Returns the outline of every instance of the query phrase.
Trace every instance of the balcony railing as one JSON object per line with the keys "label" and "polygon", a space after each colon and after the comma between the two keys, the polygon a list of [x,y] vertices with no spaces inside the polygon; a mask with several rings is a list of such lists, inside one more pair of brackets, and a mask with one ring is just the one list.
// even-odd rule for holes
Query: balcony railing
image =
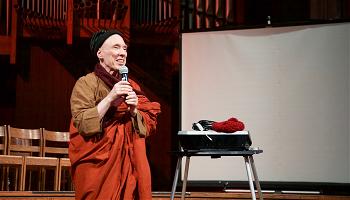
{"label": "balcony railing", "polygon": [[127,35],[129,35],[130,27],[145,30],[161,32],[168,32],[173,30],[173,28],[179,25],[180,1],[170,0],[12,0],[1,1],[0,6],[1,11],[7,15],[0,15],[1,25],[1,30],[0,34],[11,35],[11,9],[15,10],[18,15],[18,21],[24,29],[22,36],[37,37],[44,39],[50,39],[67,37],[67,42],[72,44],[73,36],[79,36],[86,37],[91,36],[91,33],[101,29],[117,29]]}
{"label": "balcony railing", "polygon": [[67,37],[67,42],[72,43],[73,35],[85,37],[91,35],[91,33],[101,29],[117,29],[128,35],[129,22],[128,13],[129,4],[124,3],[124,0],[18,0],[17,3],[15,7],[25,30],[24,35],[28,34],[32,37],[49,38],[47,39],[58,38],[62,38]]}
{"label": "balcony railing", "polygon": [[305,0],[301,1],[289,0],[257,0],[259,1],[251,0],[181,0],[181,31],[184,32],[234,29],[253,27],[278,26],[283,26],[324,23],[340,22],[349,21],[350,19],[350,5],[349,1],[343,0]]}
{"label": "balcony railing", "polygon": [[179,14],[180,2],[177,0],[134,0],[131,4],[131,27],[136,30],[147,31],[151,32],[164,33],[168,33],[172,31],[179,23]]}
{"label": "balcony railing", "polygon": [[3,0],[1,1],[0,2],[0,35],[7,36],[9,36],[11,33],[11,10],[12,12],[11,5],[11,1],[9,0]]}
{"label": "balcony railing", "polygon": [[22,0],[18,2],[18,7],[24,10],[30,15],[30,14],[35,15],[38,17],[44,17],[49,18],[53,20],[57,20],[64,21],[66,18],[67,9],[68,1],[66,0]]}
{"label": "balcony railing", "polygon": [[36,36],[42,38],[54,38],[56,37],[61,38],[65,36],[67,27],[66,23],[67,19],[68,0],[19,0],[16,8],[19,14],[21,21],[26,29],[24,34],[28,34],[32,36]]}
{"label": "balcony railing", "polygon": [[244,12],[244,5],[245,1],[239,0],[189,0],[187,1],[182,1],[181,6],[181,14],[182,18],[181,29],[183,31],[212,29],[217,27],[221,27],[227,25],[238,25],[243,22]]}
{"label": "balcony railing", "polygon": [[17,14],[14,8],[15,3],[14,1],[6,0],[7,1],[4,0],[0,1],[0,54],[3,55],[10,55],[10,63],[15,63],[16,57],[16,51],[17,29]]}
{"label": "balcony railing", "polygon": [[74,16],[77,20],[75,21],[80,29],[80,31],[84,31],[90,33],[94,32],[101,29],[116,29],[124,33],[128,39],[129,33],[129,26],[129,6],[128,2],[121,0],[74,0]]}

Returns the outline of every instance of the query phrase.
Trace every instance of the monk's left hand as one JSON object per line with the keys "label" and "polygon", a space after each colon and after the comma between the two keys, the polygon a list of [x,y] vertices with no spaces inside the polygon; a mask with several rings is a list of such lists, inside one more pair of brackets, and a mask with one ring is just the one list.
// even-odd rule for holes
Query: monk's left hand
{"label": "monk's left hand", "polygon": [[130,91],[132,92],[129,92],[125,99],[126,104],[128,104],[130,109],[131,110],[129,110],[132,116],[135,116],[137,113],[138,98],[135,92],[134,91]]}

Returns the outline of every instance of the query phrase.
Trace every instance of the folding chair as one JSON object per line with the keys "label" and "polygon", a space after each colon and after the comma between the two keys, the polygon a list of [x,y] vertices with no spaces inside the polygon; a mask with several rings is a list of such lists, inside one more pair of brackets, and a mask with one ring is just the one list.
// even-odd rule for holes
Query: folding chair
{"label": "folding chair", "polygon": [[[7,170],[7,190],[13,190],[11,189],[23,191],[24,189],[26,172],[25,167],[25,156],[32,155],[41,156],[41,151],[40,147],[41,143],[41,129],[25,129],[15,128],[10,126],[6,126],[7,140],[7,155],[2,155],[0,160],[2,160],[1,165],[5,165],[8,167]],[[12,171],[13,167],[15,167],[15,171]]]}
{"label": "folding chair", "polygon": [[71,165],[68,156],[69,132],[52,131],[44,129],[43,130],[43,140],[44,138],[43,147],[43,156],[49,156],[47,155],[53,156],[59,158],[58,172],[57,185],[55,189],[58,191],[60,191],[62,187],[62,179],[63,177],[63,183],[66,183],[68,178],[69,180],[67,181],[71,183],[70,173],[68,176],[63,176],[65,175],[67,170],[65,169],[70,169]]}
{"label": "folding chair", "polygon": [[7,176],[8,167],[7,165],[9,158],[10,160],[9,156],[6,156],[7,152],[7,128],[4,124],[3,126],[0,126],[0,167],[1,171],[0,178],[0,185],[1,191],[9,190],[8,189],[8,174]]}

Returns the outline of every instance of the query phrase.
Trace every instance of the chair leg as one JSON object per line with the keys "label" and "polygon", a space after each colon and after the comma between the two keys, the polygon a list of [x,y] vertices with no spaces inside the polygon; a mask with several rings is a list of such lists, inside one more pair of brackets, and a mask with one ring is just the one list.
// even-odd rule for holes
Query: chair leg
{"label": "chair leg", "polygon": [[5,169],[4,167],[1,167],[1,172],[2,170],[1,175],[1,181],[0,179],[1,183],[1,191],[4,191],[5,181],[5,176],[4,178],[5,174],[4,168]]}
{"label": "chair leg", "polygon": [[177,184],[178,180],[179,173],[181,165],[182,157],[180,156],[179,155],[176,168],[174,178],[171,192],[171,196],[170,199],[173,200],[174,200],[176,189]]}
{"label": "chair leg", "polygon": [[6,181],[5,176],[5,171],[6,173],[5,168],[3,165],[1,168],[2,173],[1,171],[1,181],[0,179],[1,183],[1,191],[4,191],[5,185],[5,179]]}
{"label": "chair leg", "polygon": [[58,189],[56,190],[60,191],[64,190],[65,191],[74,191],[74,186],[70,171],[70,167],[64,166],[59,165],[58,172]]}
{"label": "chair leg", "polygon": [[57,191],[61,191],[62,178],[65,174],[61,165],[59,163],[58,172],[58,176],[57,187]]}
{"label": "chair leg", "polygon": [[15,186],[14,188],[15,184],[15,180],[16,180],[14,176],[15,176],[15,172],[16,168],[11,167],[7,167],[6,172],[6,182],[7,180],[6,189],[7,191],[16,190]]}
{"label": "chair leg", "polygon": [[187,181],[189,168],[190,158],[189,156],[186,156],[186,161],[185,165],[184,178],[182,187],[181,200],[184,200],[185,198],[186,191]]}
{"label": "chair leg", "polygon": [[25,187],[24,183],[25,179],[25,172],[24,165],[21,165],[20,169],[21,175],[20,173],[19,184],[19,189],[20,191],[24,191],[25,190],[24,185]]}
{"label": "chair leg", "polygon": [[29,175],[28,173],[28,190],[30,191],[34,190],[32,188],[32,176],[33,172],[29,167],[28,171]]}
{"label": "chair leg", "polygon": [[39,180],[40,182],[40,189],[38,190],[45,191],[46,189],[46,169],[41,168],[39,172],[40,174]]}
{"label": "chair leg", "polygon": [[18,182],[17,182],[19,175],[19,170],[17,167],[15,170],[14,187],[17,192],[18,188],[20,188],[20,186],[18,186]]}
{"label": "chair leg", "polygon": [[56,191],[60,191],[61,176],[61,172],[59,166],[56,166],[55,169],[55,175],[54,190]]}
{"label": "chair leg", "polygon": [[3,183],[2,187],[2,191],[9,191],[9,182],[10,184],[9,177],[10,179],[9,175],[10,171],[8,166],[4,166],[2,172],[3,176],[2,185]]}
{"label": "chair leg", "polygon": [[22,173],[20,177],[20,191],[24,191],[25,190],[26,174],[26,166],[25,164],[21,166],[21,171]]}
{"label": "chair leg", "polygon": [[252,175],[250,163],[247,156],[244,156],[244,158],[247,174],[250,188],[252,197],[253,200],[256,200],[255,190],[254,187]]}
{"label": "chair leg", "polygon": [[263,197],[260,184],[258,177],[256,168],[254,162],[253,156],[248,156],[249,161],[251,165],[252,170],[254,178],[254,180],[256,187],[258,191],[259,197],[260,200],[263,200]]}
{"label": "chair leg", "polygon": [[70,187],[71,191],[74,191],[75,190],[72,176],[70,172],[69,171],[69,175]]}

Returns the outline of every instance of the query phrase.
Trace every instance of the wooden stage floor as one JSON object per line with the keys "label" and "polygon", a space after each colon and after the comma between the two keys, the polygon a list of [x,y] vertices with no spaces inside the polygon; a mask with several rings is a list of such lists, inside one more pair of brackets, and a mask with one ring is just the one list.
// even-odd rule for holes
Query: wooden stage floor
{"label": "wooden stage floor", "polygon": [[[10,199],[17,200],[70,200],[74,200],[74,192],[51,192],[49,191],[45,192],[23,191],[25,192],[7,191],[0,191],[0,200],[6,200]],[[242,192],[227,193],[225,192],[189,192],[185,195],[187,200],[212,200],[245,199],[251,199],[250,193]],[[283,200],[293,200],[297,199],[302,200],[350,200],[350,196],[328,195],[302,194],[282,194],[268,193],[263,195],[265,200],[271,199],[276,200],[278,199]],[[153,192],[153,200],[166,200],[170,199],[170,193],[166,192]],[[178,200],[180,199],[180,195],[181,194],[177,193],[175,199]]]}

